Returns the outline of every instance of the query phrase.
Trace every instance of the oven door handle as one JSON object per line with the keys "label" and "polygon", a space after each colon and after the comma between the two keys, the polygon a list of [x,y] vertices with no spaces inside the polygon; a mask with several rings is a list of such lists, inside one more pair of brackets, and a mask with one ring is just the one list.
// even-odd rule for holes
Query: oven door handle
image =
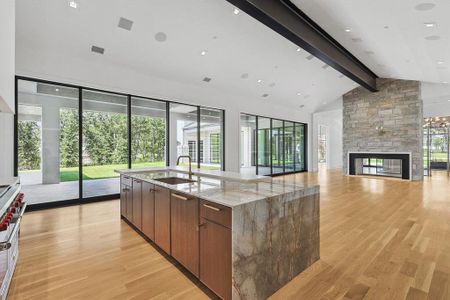
{"label": "oven door handle", "polygon": [[12,240],[15,236],[20,228],[21,219],[22,219],[24,213],[28,203],[24,202],[21,208],[21,211],[19,217],[18,217],[16,222],[14,223],[15,225],[7,240],[3,242],[0,242],[0,251],[4,251],[10,249],[12,244]]}

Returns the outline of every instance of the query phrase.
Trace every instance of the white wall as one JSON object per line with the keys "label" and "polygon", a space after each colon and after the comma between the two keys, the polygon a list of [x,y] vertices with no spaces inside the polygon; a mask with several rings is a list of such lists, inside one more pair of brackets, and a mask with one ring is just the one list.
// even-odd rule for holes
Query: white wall
{"label": "white wall", "polygon": [[[91,61],[81,60],[74,57],[63,56],[56,53],[48,54],[23,47],[19,47],[16,54],[16,69],[18,75],[75,84],[112,91],[183,102],[189,104],[202,105],[225,109],[225,143],[225,158],[226,170],[239,172],[240,113],[245,112],[265,116],[307,123],[312,123],[311,114],[300,110],[296,111],[277,104],[276,99],[257,98],[253,99],[236,95],[229,91],[215,89],[213,82],[209,83],[202,82],[199,78],[199,83],[177,82],[169,79],[152,77],[151,71],[145,72],[130,69],[125,66],[117,66],[100,59],[95,55]],[[311,127],[307,135],[311,136]],[[308,145],[312,145],[310,140]]]}
{"label": "white wall", "polygon": [[15,54],[15,0],[1,0],[0,3],[0,178],[10,177],[13,173],[13,127],[14,97]]}
{"label": "white wall", "polygon": [[423,103],[424,117],[450,116],[450,84],[425,83],[425,81],[422,85],[422,95]]}
{"label": "white wall", "polygon": [[0,112],[7,112],[14,113],[14,86],[15,64],[15,0],[1,0],[0,3],[0,74]]}
{"label": "white wall", "polygon": [[342,153],[343,149],[342,140],[343,136],[342,131],[343,126],[342,122],[343,118],[342,113],[343,113],[342,108],[319,112],[313,114],[313,117],[312,144],[313,142],[312,151],[311,171],[318,171],[318,139],[319,125],[323,125],[328,127],[328,136],[326,154],[327,152],[327,168],[329,169],[342,168]]}
{"label": "white wall", "polygon": [[9,113],[0,113],[0,180],[3,178],[8,178],[12,176],[13,172],[13,137],[14,127],[13,125],[14,115]]}

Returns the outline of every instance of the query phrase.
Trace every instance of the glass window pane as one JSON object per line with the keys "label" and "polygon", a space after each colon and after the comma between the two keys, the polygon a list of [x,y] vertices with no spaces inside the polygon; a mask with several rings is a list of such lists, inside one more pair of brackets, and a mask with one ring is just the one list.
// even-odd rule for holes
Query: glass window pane
{"label": "glass window pane", "polygon": [[306,138],[305,131],[305,125],[297,123],[295,123],[295,171],[302,171],[306,170],[305,151]]}
{"label": "glass window pane", "polygon": [[240,119],[240,131],[241,129],[240,138],[240,172],[248,174],[256,174],[256,142],[255,144],[256,136],[256,116],[244,114],[241,114]]}
{"label": "glass window pane", "polygon": [[27,195],[28,204],[34,204],[53,201],[71,200],[79,198],[79,169],[78,146],[79,142],[78,109],[78,89],[58,85],[18,80],[18,122],[17,126],[18,134],[18,171],[24,191]]}
{"label": "glass window pane", "polygon": [[120,192],[119,174],[114,172],[114,169],[128,168],[128,145],[127,122],[127,97],[120,95],[89,90],[83,90],[82,96],[83,102],[83,195],[84,198],[115,194]]}
{"label": "glass window pane", "polygon": [[293,172],[294,170],[295,151],[294,134],[294,123],[285,121],[284,124],[284,150],[285,172]]}
{"label": "glass window pane", "polygon": [[164,102],[135,97],[131,97],[131,154],[132,168],[159,167],[166,166],[166,103]]}
{"label": "glass window pane", "polygon": [[207,108],[201,108],[200,111],[200,168],[215,170],[220,170],[221,166],[223,151],[223,112],[222,110]]}
{"label": "glass window pane", "polygon": [[271,175],[271,149],[270,126],[270,119],[268,118],[258,117],[258,136],[257,134],[258,144],[257,148],[258,154],[258,175]]}
{"label": "glass window pane", "polygon": [[272,134],[271,132],[272,142],[272,174],[280,174],[284,172],[284,138],[283,121],[272,119]]}
{"label": "glass window pane", "polygon": [[[197,118],[198,114],[196,106],[184,105],[182,104],[170,103],[170,139],[169,143],[170,159],[171,165],[176,165],[177,159],[180,155],[187,155],[191,156],[192,161],[197,163],[198,151],[197,143],[198,137],[198,127]],[[183,166],[188,166],[188,160],[184,160],[179,164]],[[198,164],[193,164],[193,168],[197,168]]]}

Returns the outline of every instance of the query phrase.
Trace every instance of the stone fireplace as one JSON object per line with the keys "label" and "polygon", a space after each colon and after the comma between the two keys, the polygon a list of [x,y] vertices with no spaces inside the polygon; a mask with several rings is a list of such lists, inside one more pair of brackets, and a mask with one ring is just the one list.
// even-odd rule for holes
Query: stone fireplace
{"label": "stone fireplace", "polygon": [[[411,180],[423,180],[423,105],[421,97],[421,84],[417,81],[413,81],[390,79],[377,79],[378,92],[372,93],[361,87],[355,89],[343,95],[343,158],[344,174],[361,173],[360,175],[371,175],[396,177],[406,179],[406,172]],[[371,154],[364,157],[356,157],[353,161],[349,159],[351,154]],[[392,157],[390,155],[409,155],[408,161],[404,158]]]}

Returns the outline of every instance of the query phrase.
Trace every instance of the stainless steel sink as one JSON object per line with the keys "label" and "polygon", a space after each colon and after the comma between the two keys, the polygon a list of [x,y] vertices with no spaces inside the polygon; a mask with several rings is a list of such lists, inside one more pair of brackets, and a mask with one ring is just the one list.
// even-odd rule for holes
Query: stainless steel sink
{"label": "stainless steel sink", "polygon": [[196,182],[193,180],[176,177],[166,177],[164,178],[160,178],[154,179],[154,180],[162,182],[167,184],[174,185],[188,183]]}

